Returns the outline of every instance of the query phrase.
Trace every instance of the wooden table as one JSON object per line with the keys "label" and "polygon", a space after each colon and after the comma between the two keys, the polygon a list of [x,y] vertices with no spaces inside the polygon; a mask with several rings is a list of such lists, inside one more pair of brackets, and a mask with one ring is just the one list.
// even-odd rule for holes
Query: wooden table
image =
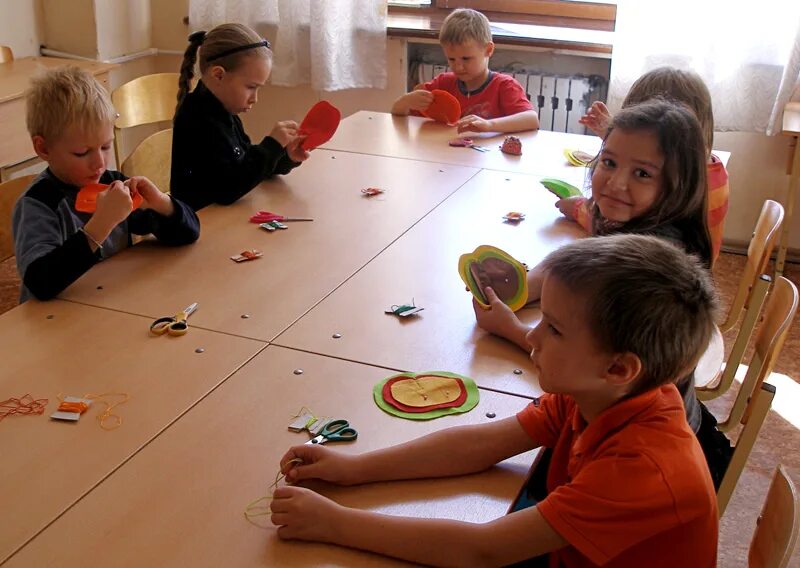
{"label": "wooden table", "polygon": [[[233,205],[208,207],[200,212],[202,231],[200,241],[189,247],[167,248],[145,242],[95,267],[62,294],[64,299],[155,317],[170,314],[193,302],[199,302],[199,308],[190,321],[193,326],[269,341],[377,255],[477,172],[471,168],[317,150],[309,161],[289,175],[270,180]],[[312,217],[314,222],[292,222],[287,230],[268,233],[247,220],[260,209],[293,216]],[[230,256],[254,248],[264,252],[263,258],[239,264],[230,260]],[[387,189],[384,195],[368,198],[360,190],[372,186]]]}
{"label": "wooden table", "polygon": [[[587,186],[588,172],[585,168],[577,168],[569,164],[563,154],[564,149],[575,149],[594,154],[598,153],[602,142],[599,137],[542,130],[514,133],[522,142],[523,156],[514,156],[503,153],[499,148],[506,136],[489,133],[471,134],[476,144],[490,149],[490,152],[479,152],[468,148],[452,147],[447,143],[458,136],[456,129],[424,118],[410,116],[404,117],[369,111],[360,111],[343,120],[334,136],[323,148],[347,152],[397,157],[415,160],[452,164],[521,173],[528,173],[565,179],[580,187]],[[714,154],[726,165],[730,157],[730,152],[714,150]]]}
{"label": "wooden table", "polygon": [[570,165],[562,153],[565,148],[578,149],[595,154],[599,149],[601,140],[597,137],[540,130],[515,133],[522,140],[523,156],[508,155],[498,150],[506,135],[472,135],[476,144],[489,148],[490,152],[479,152],[473,149],[449,146],[448,141],[458,137],[455,127],[447,126],[421,117],[400,117],[385,113],[360,111],[343,120],[333,138],[322,147],[327,149],[442,163],[522,173],[529,173],[552,177],[574,176],[576,170],[584,170]]}
{"label": "wooden table", "polygon": [[[384,413],[372,401],[372,386],[388,375],[386,370],[270,346],[84,498],[11,559],[5,566],[85,566],[87,561],[112,566],[395,566],[401,563],[354,550],[325,545],[280,541],[266,516],[255,519],[264,527],[251,525],[242,515],[247,504],[267,491],[276,474],[280,457],[291,445],[305,442],[309,435],[286,430],[291,417],[303,404],[322,414],[346,417],[360,433],[356,442],[336,445],[342,452],[359,453],[396,444],[448,426],[489,422],[486,412],[495,412],[498,419],[516,414],[528,401],[482,390],[480,404],[468,413],[427,421],[404,420]],[[382,483],[346,488],[317,483],[312,487],[344,505],[396,515],[438,517],[481,523],[504,515],[519,490],[535,452],[527,452],[485,472],[457,478]],[[292,372],[300,367],[302,376]]]}
{"label": "wooden table", "polygon": [[777,255],[776,266],[776,276],[783,274],[793,218],[793,212],[796,195],[800,189],[800,102],[791,102],[786,105],[783,116],[782,134],[792,137],[791,145],[792,151],[787,172],[790,176],[785,203],[785,213]]}
{"label": "wooden table", "polygon": [[[476,326],[471,300],[457,272],[458,257],[484,243],[496,246],[532,267],[549,252],[585,234],[576,224],[563,219],[554,205],[556,198],[542,187],[535,176],[484,170],[378,257],[275,340],[276,344],[394,369],[415,371],[444,370],[461,373],[474,378],[481,387],[524,396],[535,396],[541,393],[526,354],[515,345],[485,333]],[[425,308],[419,315],[401,319],[383,312],[388,306],[412,302]],[[510,210],[523,211],[528,217],[516,226],[503,222],[502,216]],[[525,309],[517,313],[525,322],[532,323],[539,319],[539,309]],[[523,369],[523,375],[514,374],[514,369]],[[334,340],[333,333],[340,333],[342,337]]]}
{"label": "wooden table", "polygon": [[[184,337],[151,337],[148,333],[150,319],[56,300],[46,303],[30,301],[0,317],[0,342],[3,346],[3,371],[0,377],[0,401],[30,393],[33,397],[50,399],[44,416],[9,416],[0,423],[0,498],[7,517],[0,525],[0,563],[61,515],[265,346],[260,342],[194,329]],[[102,430],[96,418],[106,406],[96,402],[77,423],[56,422],[47,418],[58,406],[58,396],[80,396],[112,392],[128,392],[130,400],[115,409],[124,422],[115,431]],[[202,346],[204,353],[194,352]]]}
{"label": "wooden table", "polygon": [[17,165],[36,157],[30,140],[25,121],[26,116],[24,94],[30,83],[31,78],[46,70],[67,65],[75,65],[93,74],[104,86],[108,88],[108,72],[118,65],[95,62],[46,57],[27,57],[0,64],[0,123],[3,127],[3,134],[0,138],[0,181],[3,181],[3,170]]}

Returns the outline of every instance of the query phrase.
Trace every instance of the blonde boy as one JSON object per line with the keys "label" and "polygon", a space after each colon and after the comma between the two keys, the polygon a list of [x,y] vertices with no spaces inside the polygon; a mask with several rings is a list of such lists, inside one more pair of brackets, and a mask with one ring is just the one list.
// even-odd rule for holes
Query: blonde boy
{"label": "blonde boy", "polygon": [[[33,296],[41,300],[53,298],[98,262],[131,245],[131,235],[153,234],[166,244],[178,245],[192,243],[199,237],[199,222],[194,212],[179,201],[163,193],[144,177],[127,178],[119,172],[107,170],[113,139],[113,124],[116,114],[107,92],[90,74],[74,66],[49,71],[34,80],[26,95],[27,109],[27,125],[35,151],[49,165],[18,200],[13,213],[13,227],[17,267],[22,280],[21,303]],[[93,214],[78,212],[74,207],[80,187],[97,183],[108,185],[107,189],[98,194],[96,210]],[[142,207],[132,212],[132,196],[139,194],[143,199]]]}
{"label": "blonde boy", "polygon": [[687,424],[681,398],[672,382],[693,367],[708,341],[714,325],[715,298],[711,281],[696,260],[655,236],[619,235],[578,241],[551,254],[542,264],[545,275],[541,298],[542,320],[529,334],[532,359],[545,394],[514,417],[491,423],[446,429],[402,445],[359,455],[348,455],[318,446],[294,446],[282,457],[281,468],[291,483],[314,478],[345,485],[377,481],[462,475],[484,470],[507,458],[540,446],[554,449],[547,480],[548,495],[536,505],[484,524],[422,518],[402,518],[346,508],[306,488],[287,486],[276,489],[271,507],[280,538],[327,542],[367,550],[423,564],[438,566],[502,566],[550,553],[551,566],[580,567],[632,567],[715,566],[718,526],[715,492],[700,446]]}
{"label": "blonde boy", "polygon": [[393,105],[391,112],[397,115],[417,114],[427,109],[433,100],[432,90],[438,89],[447,91],[458,99],[462,110],[462,117],[456,124],[459,132],[469,131],[478,132],[512,132],[537,129],[539,125],[538,116],[519,83],[513,77],[488,70],[488,62],[494,50],[489,20],[481,13],[471,9],[457,9],[450,13],[443,23],[439,37],[440,43],[447,58],[450,71],[440,74],[431,81],[417,86],[414,91],[398,98]]}

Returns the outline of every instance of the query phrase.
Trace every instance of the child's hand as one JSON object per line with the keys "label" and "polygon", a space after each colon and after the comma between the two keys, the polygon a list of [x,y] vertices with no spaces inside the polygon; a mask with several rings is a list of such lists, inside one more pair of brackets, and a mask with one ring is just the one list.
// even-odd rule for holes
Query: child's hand
{"label": "child's hand", "polygon": [[579,123],[584,125],[599,137],[604,137],[610,123],[611,117],[609,110],[604,103],[596,100],[591,106],[585,115],[579,119]]}
{"label": "child's hand", "polygon": [[466,131],[479,132],[486,132],[494,130],[491,121],[482,118],[475,115],[468,115],[463,117],[458,121],[456,123],[458,134]]}
{"label": "child's hand", "polygon": [[301,147],[301,143],[305,140],[305,136],[298,136],[285,147],[286,151],[289,158],[295,162],[302,162],[310,157],[310,153]]}
{"label": "child's hand", "polygon": [[[318,479],[343,485],[353,484],[353,477],[354,467],[351,456],[317,445],[309,445],[303,444],[289,449],[281,459],[280,470],[286,476],[286,480],[291,483],[309,479]],[[296,458],[302,459],[302,463],[291,463]]]}
{"label": "child's hand", "polygon": [[572,196],[567,198],[559,199],[555,205],[566,218],[574,221],[577,217],[576,213],[576,209],[586,198],[579,196]]}
{"label": "child's hand", "polygon": [[271,519],[273,524],[279,526],[277,533],[281,539],[292,539],[323,542],[335,542],[334,536],[339,524],[338,518],[344,508],[327,498],[305,488],[289,486],[285,486],[275,489],[270,507],[272,512]]}
{"label": "child's hand", "polygon": [[406,107],[410,110],[421,111],[425,111],[430,105],[433,102],[434,96],[430,91],[423,89],[415,90],[404,96],[404,102]]}
{"label": "child's hand", "polygon": [[515,343],[523,349],[529,352],[530,347],[525,337],[528,331],[528,327],[521,323],[514,313],[506,304],[502,302],[491,287],[484,287],[484,293],[491,308],[487,310],[482,308],[473,297],[473,307],[478,325],[486,331]]}
{"label": "child's hand", "polygon": [[291,142],[292,142],[297,135],[298,131],[298,124],[295,122],[290,120],[288,121],[279,121],[272,130],[269,135],[279,143],[284,148]]}
{"label": "child's hand", "polygon": [[124,184],[129,190],[131,195],[138,193],[144,199],[142,208],[149,208],[165,216],[169,216],[173,214],[174,208],[172,201],[167,194],[160,191],[148,178],[140,176],[135,176],[125,181]]}
{"label": "child's hand", "polygon": [[91,221],[95,219],[95,224],[100,224],[102,228],[110,233],[111,230],[128,217],[131,212],[132,205],[132,201],[129,189],[120,181],[114,181],[107,189],[97,194],[96,210]]}

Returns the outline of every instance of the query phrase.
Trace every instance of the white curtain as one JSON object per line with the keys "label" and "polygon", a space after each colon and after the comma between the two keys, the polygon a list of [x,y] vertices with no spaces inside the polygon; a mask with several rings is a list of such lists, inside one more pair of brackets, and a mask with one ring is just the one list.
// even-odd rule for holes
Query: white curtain
{"label": "white curtain", "polygon": [[273,43],[274,56],[271,84],[283,86],[310,84],[315,90],[332,91],[350,88],[386,88],[386,22],[387,0],[190,0],[189,19],[192,30],[208,30],[221,23],[236,22],[248,25]]}
{"label": "white curtain", "polygon": [[723,131],[755,131],[773,134],[780,132],[783,108],[797,87],[800,70],[800,0],[728,0],[674,0],[666,1],[618,0],[618,4],[609,93],[609,104],[613,110],[617,110],[633,82],[646,71],[665,65],[694,70],[704,79],[711,93],[716,129]]}

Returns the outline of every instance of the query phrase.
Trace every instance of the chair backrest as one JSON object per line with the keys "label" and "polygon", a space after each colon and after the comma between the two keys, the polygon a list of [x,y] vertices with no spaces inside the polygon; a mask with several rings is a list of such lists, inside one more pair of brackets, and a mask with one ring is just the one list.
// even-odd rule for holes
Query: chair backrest
{"label": "chair backrest", "polygon": [[177,102],[178,82],[180,77],[179,73],[157,73],[136,78],[114,89],[111,96],[115,109],[119,115],[115,122],[115,150],[118,165],[122,162],[119,147],[119,130],[142,125],[168,121],[172,121]]}
{"label": "chair backrest", "polygon": [[121,166],[122,173],[129,177],[136,176],[143,176],[149,178],[163,193],[170,193],[171,155],[173,132],[171,128],[154,133],[141,142]]}
{"label": "chair backrest", "polygon": [[770,277],[762,274],[755,282],[751,291],[738,332],[727,359],[721,369],[712,380],[702,386],[697,387],[697,396],[699,400],[704,401],[716,398],[727,392],[733,382],[758,321],[772,281]]}
{"label": "chair backrest", "polygon": [[4,63],[13,61],[14,57],[12,49],[8,46],[2,45],[0,48],[0,63]]}
{"label": "chair backrest", "polygon": [[0,184],[0,261],[4,261],[14,255],[14,244],[12,230],[12,214],[15,203],[21,194],[29,187],[36,176],[34,175],[26,175]]}
{"label": "chair backrest", "polygon": [[139,77],[116,88],[112,93],[112,101],[119,116],[115,122],[115,127],[119,129],[158,122],[172,121],[177,101],[179,73],[158,73]]}
{"label": "chair backrest", "polygon": [[718,512],[721,518],[725,511],[740,477],[743,471],[761,428],[768,414],[775,395],[775,387],[768,383],[763,383],[757,392],[748,398],[748,407],[749,419],[744,425],[740,433],[729,464],[720,484],[717,494]]}
{"label": "chair backrest", "polygon": [[750,545],[748,559],[750,568],[783,568],[788,566],[800,532],[800,499],[793,482],[780,464],[776,469]]}
{"label": "chair backrest", "polygon": [[748,364],[748,369],[728,418],[719,424],[719,429],[723,431],[730,430],[740,423],[745,424],[748,419],[748,399],[770,375],[798,309],[798,291],[794,284],[784,277],[778,277],[767,300],[763,318],[755,338],[753,353]]}
{"label": "chair backrest", "polygon": [[784,210],[781,204],[772,200],[766,200],[757,221],[753,235],[748,246],[747,259],[736,294],[724,322],[719,326],[721,331],[724,332],[733,327],[738,320],[743,309],[748,304],[748,298],[757,278],[765,272],[768,263],[779,234],[784,215]]}

